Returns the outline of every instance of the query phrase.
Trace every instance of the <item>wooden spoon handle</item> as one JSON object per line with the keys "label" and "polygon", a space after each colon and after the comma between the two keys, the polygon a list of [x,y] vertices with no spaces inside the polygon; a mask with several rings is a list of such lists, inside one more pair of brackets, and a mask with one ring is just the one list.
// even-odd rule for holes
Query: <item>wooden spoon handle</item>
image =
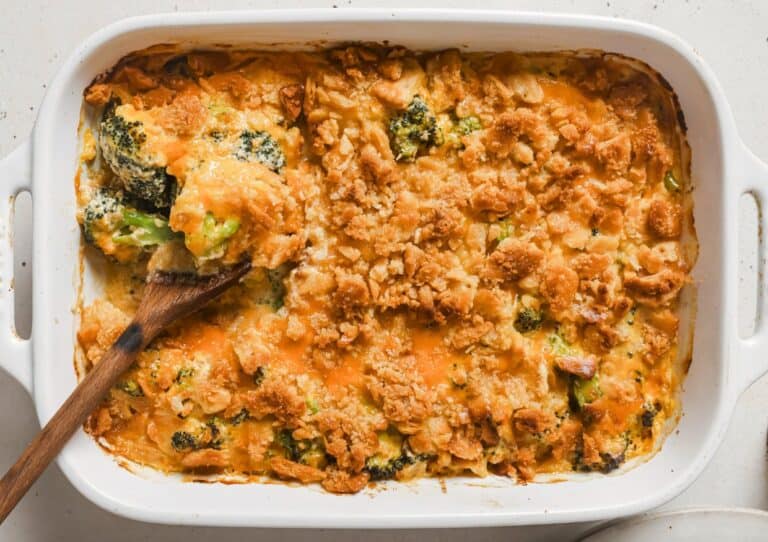
{"label": "wooden spoon handle", "polygon": [[0,482],[0,525],[67,442],[73,433],[84,423],[88,416],[98,405],[118,378],[131,364],[140,350],[144,347],[145,339],[142,335],[140,326],[132,324],[123,333],[117,341],[104,356],[83,379],[42,430],[28,446],[18,460],[7,472]]}

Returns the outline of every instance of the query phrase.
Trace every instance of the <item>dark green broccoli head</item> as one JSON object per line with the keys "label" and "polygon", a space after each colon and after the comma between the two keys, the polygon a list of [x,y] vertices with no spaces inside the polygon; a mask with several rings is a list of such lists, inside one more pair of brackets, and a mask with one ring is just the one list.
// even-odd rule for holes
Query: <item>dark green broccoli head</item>
{"label": "dark green broccoli head", "polygon": [[542,320],[542,313],[532,308],[525,307],[519,312],[514,322],[514,326],[517,331],[521,333],[525,333],[536,330],[541,326]]}
{"label": "dark green broccoli head", "polygon": [[143,123],[138,120],[130,120],[118,112],[116,102],[111,102],[105,109],[100,125],[99,140],[103,158],[121,181],[127,192],[159,209],[171,207],[176,191],[175,179],[167,174],[164,167],[146,149],[147,138]]}
{"label": "dark green broccoli head", "polygon": [[100,237],[105,234],[110,234],[118,230],[122,219],[125,206],[122,201],[123,198],[122,193],[113,191],[106,189],[100,189],[88,203],[84,210],[83,217],[83,227],[84,235],[87,241],[98,246]]}
{"label": "dark green broccoli head", "polygon": [[394,458],[386,458],[378,454],[367,459],[365,469],[369,474],[370,480],[374,481],[392,479],[396,476],[397,472],[401,471],[403,468],[416,462],[416,457],[403,451],[400,455]]}
{"label": "dark green broccoli head", "polygon": [[188,432],[184,431],[178,431],[173,433],[171,440],[172,447],[178,451],[193,450],[198,448],[198,442],[195,436]]}
{"label": "dark green broccoli head", "polygon": [[136,257],[142,251],[171,240],[175,234],[170,230],[167,220],[162,216],[143,212],[126,204],[122,192],[103,188],[98,190],[83,210],[83,230],[86,241],[98,247],[106,254],[114,257],[120,261],[126,261]]}
{"label": "dark green broccoli head", "polygon": [[629,434],[626,432],[608,439],[602,443],[603,448],[599,453],[599,460],[592,462],[586,462],[584,455],[583,443],[577,445],[572,462],[572,467],[574,471],[585,472],[599,472],[607,474],[619,468],[626,460],[627,451],[633,443]]}
{"label": "dark green broccoli head", "polygon": [[286,458],[295,462],[312,466],[318,468],[323,468],[327,463],[327,459],[321,439],[306,439],[298,440],[293,437],[292,429],[283,429],[278,432],[276,436],[276,442],[281,447]]}
{"label": "dark green broccoli head", "polygon": [[412,452],[403,438],[397,431],[391,429],[378,435],[379,445],[377,453],[367,458],[364,470],[368,472],[369,476],[372,481],[392,479],[396,476],[396,474],[407,466],[414,464],[418,461],[422,461],[428,458],[423,456],[417,455]]}
{"label": "dark green broccoli head", "polygon": [[655,416],[657,415],[660,409],[656,405],[652,404],[647,404],[643,406],[643,408],[640,417],[640,421],[643,428],[652,428]]}
{"label": "dark green broccoli head", "polygon": [[242,161],[257,161],[274,172],[278,172],[286,165],[285,157],[279,145],[271,135],[265,131],[257,131],[245,130],[240,135],[235,152],[235,157]]}
{"label": "dark green broccoli head", "polygon": [[221,427],[221,422],[218,418],[214,417],[208,420],[193,432],[187,431],[178,431],[174,432],[171,438],[171,445],[177,451],[189,451],[207,448],[214,449],[220,449],[224,442],[224,437]]}
{"label": "dark green broccoli head", "polygon": [[607,474],[619,468],[626,460],[626,456],[624,452],[615,455],[605,452],[599,453],[600,461],[592,463],[585,463],[582,450],[577,450],[573,462],[572,467],[574,471],[583,472],[599,472]]}
{"label": "dark green broccoli head", "polygon": [[[220,449],[224,442],[224,436],[222,432],[222,423],[220,419],[216,417],[213,417],[206,422],[206,427],[207,431],[205,433],[206,447],[216,449]],[[206,437],[210,434],[210,438]]]}
{"label": "dark green broccoli head", "polygon": [[283,429],[277,433],[277,442],[284,450],[286,458],[296,462],[302,462],[303,455],[311,450],[313,444],[313,440],[298,440],[294,438],[291,430],[287,429]]}
{"label": "dark green broccoli head", "polygon": [[391,147],[397,161],[412,162],[419,153],[424,151],[430,147],[442,145],[444,139],[435,117],[430,111],[427,105],[421,97],[416,95],[404,112],[392,118],[389,125]]}

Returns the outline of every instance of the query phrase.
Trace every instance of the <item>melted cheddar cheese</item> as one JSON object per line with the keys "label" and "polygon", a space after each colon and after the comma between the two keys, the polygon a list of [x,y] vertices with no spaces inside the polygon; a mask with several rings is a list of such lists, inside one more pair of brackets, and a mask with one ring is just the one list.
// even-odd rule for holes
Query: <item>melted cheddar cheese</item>
{"label": "melted cheddar cheese", "polygon": [[[240,285],[155,340],[92,415],[86,429],[117,455],[168,472],[263,475],[320,484],[330,492],[355,492],[378,479],[495,473],[526,481],[547,473],[611,471],[628,459],[652,453],[677,415],[685,347],[679,347],[680,294],[696,258],[684,126],[671,90],[650,69],[623,58],[602,54],[461,54],[455,50],[418,54],[399,48],[353,46],[321,52],[169,52],[159,49],[133,54],[86,89],[86,109],[96,114],[109,108],[144,126],[150,163],[178,185],[171,207],[164,211],[174,238],[117,261],[90,252],[88,257],[104,260],[108,271],[105,294],[82,310],[80,363],[86,368],[95,363],[127,324],[140,298],[147,269],[173,261],[202,268],[250,257],[257,268]],[[99,188],[120,185],[120,176],[90,153],[77,189],[84,207]],[[265,133],[280,146],[280,160],[243,160],[241,146],[262,142]],[[199,233],[207,220],[218,229],[231,219],[227,239]]]}

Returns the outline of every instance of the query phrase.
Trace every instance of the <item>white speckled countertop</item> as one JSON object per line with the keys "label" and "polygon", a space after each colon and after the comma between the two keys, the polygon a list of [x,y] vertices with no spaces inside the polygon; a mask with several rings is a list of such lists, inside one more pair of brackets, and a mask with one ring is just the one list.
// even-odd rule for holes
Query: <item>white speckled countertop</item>
{"label": "white speckled countertop", "polygon": [[[0,33],[0,157],[7,154],[28,137],[48,81],[78,42],[104,25],[129,15],[180,10],[310,7],[376,7],[375,0],[319,0],[213,1],[133,0],[128,2],[17,0],[1,0]],[[732,106],[741,137],[759,157],[768,162],[768,108],[765,103],[768,68],[768,3],[763,0],[552,0],[480,1],[473,7],[572,12],[631,18],[665,27],[690,42],[715,71]],[[56,467],[50,468],[0,529],[0,541],[46,542],[55,541],[206,541],[228,542],[242,539],[317,542],[365,539],[370,542],[387,540],[410,541],[487,541],[503,539],[551,541],[573,540],[590,525],[505,529],[400,531],[333,531],[187,528],[151,525],[130,521],[100,510],[77,493]],[[766,427],[768,423],[768,378],[764,378],[741,396],[724,443],[704,473],[688,490],[664,508],[708,505],[739,506],[768,509],[768,461],[766,454]],[[8,376],[0,372],[0,472],[8,468],[39,428],[30,397]],[[741,325],[748,335],[755,296],[755,278],[748,273],[756,261],[754,207],[743,201],[744,223],[740,225],[740,255],[744,277],[740,282]],[[422,0],[418,7],[469,7],[463,0]],[[16,247],[29,246],[27,228],[22,224],[16,235]],[[388,0],[386,7],[416,7],[408,0]],[[17,276],[17,289],[22,296],[26,282]],[[30,212],[26,203],[18,213],[23,218]],[[72,172],[62,172],[62,182],[69,182]]]}

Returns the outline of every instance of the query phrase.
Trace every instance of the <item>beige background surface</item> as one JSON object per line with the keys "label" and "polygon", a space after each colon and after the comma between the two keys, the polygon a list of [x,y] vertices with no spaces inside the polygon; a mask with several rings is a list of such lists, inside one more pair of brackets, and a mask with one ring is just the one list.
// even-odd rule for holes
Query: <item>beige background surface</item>
{"label": "beige background surface", "polygon": [[[757,155],[768,162],[768,1],[648,0],[558,0],[497,1],[422,0],[418,7],[474,7],[575,12],[631,18],[659,25],[676,33],[692,44],[716,72],[734,111],[740,134]],[[48,81],[79,41],[108,23],[130,15],[179,10],[309,7],[373,7],[378,3],[364,0],[287,0],[211,2],[205,1],[140,0],[109,2],[91,0],[47,1],[0,0],[0,157],[7,154],[29,135]],[[369,542],[388,540],[411,541],[572,540],[589,526],[577,525],[519,529],[396,531],[332,531],[188,528],[148,525],[113,516],[85,500],[70,485],[55,466],[45,474],[0,530],[0,541],[46,542],[51,541],[209,541],[224,542],[243,540],[326,542],[365,539]],[[665,509],[704,505],[747,506],[768,509],[768,470],[766,466],[766,424],[768,420],[768,379],[761,380],[740,399],[723,446],[699,480]],[[0,471],[5,471],[39,427],[31,399],[11,378],[0,372]],[[751,207],[745,202],[740,241],[740,253],[745,276],[740,282],[741,324],[747,334],[754,297],[754,277],[749,274],[755,260],[755,224]],[[16,237],[20,249],[29,247],[27,227],[24,223]],[[389,7],[416,7],[408,0],[391,0],[382,5]],[[28,203],[18,213],[25,223],[29,219]],[[63,171],[60,182],[71,182],[71,172]],[[26,282],[19,276],[16,282],[22,296]],[[22,308],[28,307],[28,297],[20,298]]]}

